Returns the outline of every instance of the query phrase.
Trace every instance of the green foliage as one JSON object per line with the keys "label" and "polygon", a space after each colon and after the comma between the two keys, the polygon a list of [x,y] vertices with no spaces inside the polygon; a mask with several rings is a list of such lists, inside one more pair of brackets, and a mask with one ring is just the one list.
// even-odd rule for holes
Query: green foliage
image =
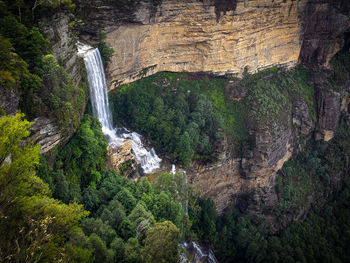
{"label": "green foliage", "polygon": [[140,248],[138,240],[135,238],[130,238],[125,245],[125,263],[141,263]]}
{"label": "green foliage", "polygon": [[105,244],[99,237],[99,236],[94,233],[92,233],[89,238],[88,243],[89,249],[92,250],[95,256],[94,262],[99,263],[111,263],[113,262],[114,254],[112,250],[107,248]]}
{"label": "green foliage", "polygon": [[[302,206],[308,208],[309,204],[308,199],[312,194],[322,190],[322,179],[327,177],[326,168],[322,165],[320,157],[321,151],[315,151],[313,152],[307,151],[302,153],[296,158],[294,158],[286,163],[281,172],[283,176],[278,185],[276,186],[281,195],[279,202],[278,207],[276,212],[281,214],[294,213]],[[323,184],[327,185],[330,183],[327,179]],[[281,221],[284,218],[280,217]]]}
{"label": "green foliage", "polygon": [[26,112],[28,107],[22,105],[28,105],[24,103],[24,102],[32,98],[31,95],[33,92],[37,92],[40,88],[41,84],[41,78],[29,72],[27,63],[20,58],[16,53],[9,40],[5,38],[0,35],[0,87],[3,89],[8,89],[14,92],[22,92],[27,96],[21,96],[20,104]]}
{"label": "green foliage", "polygon": [[43,81],[43,86],[40,97],[43,98],[48,98],[42,102],[57,118],[63,128],[67,128],[69,127],[74,130],[78,127],[80,119],[80,115],[79,111],[85,102],[86,94],[84,90],[74,86],[71,76],[67,74],[63,67],[58,64],[53,55],[47,55],[42,58],[42,70],[40,71],[40,75]]}
{"label": "green foliage", "polygon": [[129,190],[125,188],[121,188],[121,189],[118,193],[114,198],[114,199],[119,201],[123,206],[128,214],[131,212],[136,205],[136,199]]}
{"label": "green foliage", "polygon": [[10,39],[11,42],[19,56],[28,63],[30,70],[37,74],[39,69],[42,68],[41,62],[42,56],[48,53],[49,41],[43,37],[43,36],[36,27],[27,27],[23,24],[19,23],[13,15],[10,15],[5,17],[0,20],[0,31],[3,36]]}
{"label": "green foliage", "polygon": [[179,262],[178,248],[180,233],[176,226],[172,222],[168,221],[165,221],[161,223],[156,223],[152,228],[148,230],[146,234],[145,245],[142,251],[143,261],[147,263],[157,262],[162,263],[175,263]]}
{"label": "green foliage", "polygon": [[215,161],[216,152],[223,130],[229,143],[233,145],[237,153],[243,146],[247,146],[250,140],[247,128],[258,125],[262,126],[269,125],[272,120],[279,123],[285,122],[290,114],[293,101],[302,99],[307,103],[312,119],[316,123],[316,111],[314,101],[314,87],[309,85],[309,72],[301,66],[289,71],[275,67],[250,75],[246,73],[242,79],[211,78],[204,74],[172,73],[166,72],[158,73],[130,84],[122,86],[111,94],[111,100],[115,122],[128,126],[145,134],[160,153],[171,153],[170,157],[186,166],[194,159]]}
{"label": "green foliage", "polygon": [[114,52],[114,49],[110,47],[107,46],[105,41],[104,41],[106,37],[105,35],[102,35],[101,40],[98,45],[98,49],[99,49],[101,55],[102,61],[104,68],[106,68],[106,67],[110,61],[112,56]]}
{"label": "green foliage", "polygon": [[114,118],[117,123],[125,122],[127,126],[145,133],[151,140],[158,152],[166,152],[170,153],[172,158],[185,165],[189,164],[193,158],[195,152],[197,158],[208,160],[215,159],[215,152],[220,136],[218,131],[220,122],[215,114],[211,102],[197,89],[192,89],[187,82],[173,83],[174,87],[161,84],[170,80],[162,74],[157,75],[141,80],[123,87],[112,95],[112,100]]}
{"label": "green foliage", "polygon": [[[47,184],[35,175],[35,167],[39,162],[39,154],[40,146],[33,146],[30,142],[25,140],[29,133],[28,128],[32,124],[25,120],[20,120],[24,115],[18,114],[14,116],[5,116],[0,118],[0,218],[1,222],[0,227],[0,257],[9,262],[19,262],[60,261],[67,257],[65,244],[70,238],[74,238],[80,231],[79,224],[80,220],[88,215],[88,212],[84,210],[82,206],[75,203],[69,205],[65,205],[54,199],[50,198],[50,192]],[[76,255],[71,254],[72,258]]]}
{"label": "green foliage", "polygon": [[[213,202],[209,200],[194,200],[200,206],[200,210],[194,205],[189,206],[189,214],[193,221],[192,229],[201,240],[207,240],[216,250],[215,255],[224,262],[348,262],[350,257],[349,251],[350,237],[349,232],[350,226],[348,218],[350,211],[350,184],[347,166],[347,160],[350,153],[350,132],[347,118],[342,116],[335,138],[328,144],[314,142],[296,157],[285,163],[280,175],[276,189],[279,197],[279,202],[274,214],[282,225],[288,218],[298,214],[304,209],[311,210],[305,222],[293,222],[280,233],[273,235],[263,222],[240,212],[236,207],[229,207],[222,216],[217,217]],[[327,196],[331,191],[332,183],[339,180],[339,175],[343,176],[343,186],[340,192]],[[328,197],[329,201],[322,207],[322,202]]]}
{"label": "green foliage", "polygon": [[335,137],[328,147],[323,143],[319,142],[311,145],[296,157],[285,163],[281,172],[282,176],[276,187],[280,195],[280,199],[276,213],[281,214],[292,213],[296,213],[301,206],[307,208],[312,204],[308,201],[320,192],[324,192],[331,187],[332,176],[336,173],[341,173],[347,169],[345,165],[347,156],[350,152],[350,143],[349,139],[350,133],[347,127],[346,120],[342,117],[338,130]]}
{"label": "green foliage", "polygon": [[84,188],[90,185],[90,186],[94,188],[101,178],[100,171],[104,168],[106,161],[106,157],[107,141],[101,129],[101,125],[97,119],[86,114],[79,128],[74,136],[70,141],[58,154],[58,162],[65,173],[68,181],[72,184],[80,185]]}
{"label": "green foliage", "polygon": [[315,107],[313,102],[314,96],[314,87],[308,85],[308,74],[307,70],[301,67],[288,71],[276,67],[267,69],[252,75],[246,74],[243,79],[235,82],[235,89],[247,90],[247,94],[243,101],[253,121],[262,124],[268,123],[272,120],[279,122],[285,120],[291,109],[291,102],[298,96],[304,99],[308,104],[313,120],[316,121]]}
{"label": "green foliage", "polygon": [[103,243],[109,244],[117,237],[116,232],[111,226],[105,223],[100,219],[91,218],[86,218],[83,222],[82,221],[83,229],[86,235],[96,234],[105,242]]}
{"label": "green foliage", "polygon": [[[20,95],[20,107],[22,111],[26,113],[29,118],[34,118],[40,115],[45,115],[57,120],[62,129],[67,130],[75,130],[79,124],[81,112],[87,96],[87,90],[81,87],[75,87],[71,77],[62,66],[60,66],[50,52],[49,41],[40,33],[38,28],[20,23],[11,12],[4,12],[7,14],[0,19],[0,34],[5,37],[10,41],[11,45],[4,38],[0,37],[1,52],[0,55],[5,59],[1,61],[0,72],[0,85],[10,89],[16,87]],[[64,5],[71,1],[38,1],[40,6],[51,5]],[[17,8],[26,8],[29,6],[24,3]],[[12,4],[9,3],[7,7],[11,10]],[[32,7],[30,4],[30,11]]]}
{"label": "green foliage", "polygon": [[345,181],[345,187],[341,193],[337,197],[337,201],[329,201],[323,208],[309,214],[305,222],[302,223],[294,222],[282,232],[279,238],[275,237],[268,238],[268,254],[265,262],[272,262],[268,260],[274,258],[274,262],[286,262],[286,260],[291,260],[291,262],[346,262],[350,260],[349,245],[350,237],[349,233],[350,225],[348,219],[350,215],[350,209],[349,180]]}
{"label": "green foliage", "polygon": [[173,226],[176,225],[176,229],[184,229],[183,223],[186,221],[183,206],[188,203],[186,192],[184,178],[181,174],[171,175],[167,173],[161,175],[150,184],[146,178],[136,181],[132,181],[117,175],[111,171],[101,171],[101,180],[97,182],[95,188],[88,187],[83,190],[83,196],[82,201],[86,209],[91,209],[92,217],[83,220],[83,230],[88,237],[95,232],[108,250],[114,251],[114,258],[119,262],[141,262],[141,256],[140,252],[144,246],[147,232],[152,226],[158,222],[171,221]]}

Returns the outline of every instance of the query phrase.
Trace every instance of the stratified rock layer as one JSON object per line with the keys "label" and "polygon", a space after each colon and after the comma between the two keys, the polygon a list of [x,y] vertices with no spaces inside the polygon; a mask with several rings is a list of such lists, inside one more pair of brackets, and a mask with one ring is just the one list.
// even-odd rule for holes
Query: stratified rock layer
{"label": "stratified rock layer", "polygon": [[35,119],[34,120],[34,124],[28,129],[31,133],[30,139],[31,141],[41,145],[41,149],[40,153],[45,153],[49,151],[59,144],[62,139],[62,138],[59,127],[57,125],[54,120],[46,118],[47,117],[39,117]]}
{"label": "stratified rock layer", "polygon": [[[343,47],[350,27],[350,6],[347,0],[236,0],[224,1],[202,0],[167,0],[159,1],[143,0],[136,6],[127,19],[122,19],[117,7],[105,0],[97,0],[86,22],[90,27],[90,33],[81,36],[88,42],[93,42],[97,39],[90,34],[95,30],[95,36],[102,30],[107,34],[106,43],[116,51],[106,71],[111,90],[121,84],[130,82],[161,71],[209,72],[218,75],[240,75],[246,70],[252,72],[276,65],[290,67],[299,64],[329,66],[330,58]],[[300,134],[309,139],[315,129],[320,139],[328,140],[334,135],[328,131],[335,131],[340,109],[340,98],[336,93],[319,92],[317,100],[317,113],[311,112],[305,100],[295,97],[284,113],[286,117],[282,123],[271,122],[268,126],[259,125],[248,127],[252,143],[251,148],[245,149],[242,158],[231,157],[227,150],[229,143],[220,155],[218,162],[209,166],[195,163],[188,172],[189,181],[193,184],[200,184],[203,195],[213,199],[219,212],[223,211],[228,205],[236,201],[239,196],[259,189],[260,193],[255,199],[258,207],[263,203],[265,207],[272,207],[278,202],[273,190],[278,171],[289,158],[301,149]],[[231,99],[240,100],[246,95],[247,90],[238,90],[230,83],[228,93]],[[342,108],[347,108],[349,103],[345,98],[342,103]],[[316,116],[318,120],[315,128]]]}
{"label": "stratified rock layer", "polygon": [[157,11],[153,17],[146,3],[140,6],[136,13],[136,23],[123,25],[107,33],[107,45],[113,47],[115,52],[107,71],[109,79],[114,84],[126,83],[159,71],[182,71],[197,72],[202,71],[211,72],[219,75],[230,74],[241,74],[245,67],[251,71],[276,65],[292,66],[297,64],[302,43],[301,21],[298,16],[305,8],[306,1],[281,0],[277,1],[269,0],[238,1],[236,9],[217,16],[219,11],[211,1],[192,1],[164,0],[158,7]]}

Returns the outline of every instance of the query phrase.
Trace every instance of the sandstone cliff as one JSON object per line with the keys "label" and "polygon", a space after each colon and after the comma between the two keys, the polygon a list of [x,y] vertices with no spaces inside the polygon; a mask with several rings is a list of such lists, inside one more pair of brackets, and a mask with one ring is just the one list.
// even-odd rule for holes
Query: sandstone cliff
{"label": "sandstone cliff", "polygon": [[[289,67],[302,63],[312,67],[316,65],[327,67],[332,56],[346,44],[350,19],[350,7],[346,0],[327,1],[315,0],[246,0],[236,1],[184,0],[142,1],[128,9],[129,15],[125,20],[125,9],[118,8],[103,0],[99,0],[88,17],[89,33],[82,32],[82,38],[89,42],[94,41],[92,33],[102,29],[107,35],[106,42],[115,52],[107,69],[107,75],[111,89],[121,84],[130,82],[160,71],[169,71],[208,72],[218,75],[240,75],[246,69],[251,72],[277,65]],[[252,125],[248,130],[253,143],[249,149],[245,149],[243,155],[239,157],[223,153],[217,163],[210,165],[194,164],[189,174],[189,179],[193,184],[200,183],[202,192],[204,196],[213,198],[220,212],[242,194],[263,189],[256,198],[267,207],[273,207],[277,201],[277,197],[273,190],[278,171],[291,156],[302,148],[300,133],[305,138],[310,138],[316,129],[316,139],[330,140],[336,128],[340,110],[340,98],[346,102],[348,96],[335,91],[328,91],[321,88],[322,84],[314,81],[317,92],[317,122],[311,118],[311,110],[303,98],[299,97],[292,99],[290,107],[284,113],[286,117],[282,124],[273,122],[268,125]],[[228,94],[233,97],[240,92],[238,100],[244,98],[245,93],[228,87]]]}
{"label": "sandstone cliff", "polygon": [[235,10],[220,13],[211,1],[180,1],[168,0],[163,2],[158,6],[156,14],[152,16],[146,2],[142,4],[135,14],[136,24],[125,24],[107,33],[107,44],[115,49],[115,53],[107,71],[110,82],[116,84],[130,82],[146,75],[161,71],[168,71],[211,72],[219,75],[230,74],[240,74],[246,67],[251,71],[275,65],[293,66],[297,63],[302,42],[301,21],[298,14],[305,8],[305,1],[238,1]]}
{"label": "sandstone cliff", "polygon": [[209,72],[219,75],[240,75],[245,67],[251,72],[274,65],[295,66],[298,62],[309,63],[316,61],[327,66],[331,57],[341,48],[344,42],[343,34],[349,26],[349,7],[345,0],[330,1],[308,0],[253,0],[229,1],[191,0],[135,1],[135,6],[131,7],[127,16],[123,8],[114,6],[106,1],[98,0],[87,19],[85,26],[96,29],[88,31],[90,35],[83,31],[82,38],[91,41],[91,33],[103,31],[107,33],[107,45],[114,48],[115,52],[107,71],[107,75],[112,89],[120,83],[127,83],[159,71],[168,71]]}

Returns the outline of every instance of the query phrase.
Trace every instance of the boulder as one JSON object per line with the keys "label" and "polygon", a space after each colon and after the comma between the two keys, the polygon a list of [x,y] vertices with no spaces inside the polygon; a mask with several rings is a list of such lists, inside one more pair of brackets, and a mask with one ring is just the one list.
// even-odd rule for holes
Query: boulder
{"label": "boulder", "polygon": [[109,167],[115,170],[122,175],[127,177],[133,175],[134,173],[137,169],[137,163],[135,154],[132,148],[132,144],[131,141],[126,141],[124,144],[119,147],[116,147],[112,145],[108,146],[107,150],[108,160]]}

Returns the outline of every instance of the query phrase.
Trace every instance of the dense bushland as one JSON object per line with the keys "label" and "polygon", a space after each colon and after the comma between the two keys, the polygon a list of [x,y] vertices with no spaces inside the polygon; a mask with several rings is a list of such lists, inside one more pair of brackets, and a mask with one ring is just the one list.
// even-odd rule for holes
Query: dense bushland
{"label": "dense bushland", "polygon": [[[28,17],[28,10],[31,5],[22,1],[11,1],[11,3],[0,2],[5,7],[1,10],[0,27],[1,57],[0,66],[1,70],[0,77],[0,84],[2,89],[8,89],[17,90],[17,96],[20,96],[20,109],[31,119],[40,115],[45,115],[49,117],[57,119],[58,123],[63,130],[74,130],[78,127],[81,113],[87,97],[87,92],[86,79],[83,73],[83,80],[77,88],[73,82],[72,78],[56,60],[50,52],[50,43],[40,32],[38,28],[34,26],[33,18]],[[38,1],[40,8],[49,8],[52,4],[54,8],[65,5],[64,1],[48,2],[50,1]],[[17,16],[20,9],[22,13],[20,17]],[[25,24],[20,21],[25,20]]]}
{"label": "dense bushland", "polygon": [[83,233],[80,226],[80,220],[89,214],[83,207],[75,202],[68,205],[63,204],[58,200],[51,198],[51,192],[47,184],[35,175],[35,167],[38,163],[40,146],[35,146],[28,142],[21,146],[29,134],[28,128],[32,123],[22,119],[23,115],[19,114],[15,116],[4,116],[0,118],[0,234],[0,258],[6,262],[57,262],[63,259],[68,260],[75,258],[82,262],[92,254],[88,250],[78,245],[72,240],[82,237]]}
{"label": "dense bushland", "polygon": [[[314,104],[314,87],[308,84],[309,73],[306,69],[300,67],[289,72],[279,68],[273,68],[251,75],[247,74],[241,79],[214,78],[204,74],[169,73],[163,72],[121,87],[111,94],[112,109],[115,123],[121,124],[144,133],[155,146],[158,152],[169,153],[171,158],[187,166],[192,160],[201,159],[214,161],[220,140],[223,140],[224,134],[235,147],[234,151],[239,152],[242,147],[249,144],[249,136],[247,131],[250,125],[268,125],[271,121],[280,122],[287,119],[285,115],[290,114],[291,104],[294,99],[301,97],[307,102],[313,121],[316,121],[316,112]],[[238,99],[232,98],[230,85],[244,95]]]}
{"label": "dense bushland", "polygon": [[[249,216],[235,207],[228,208],[222,216],[217,215],[212,200],[202,200],[194,190],[188,187],[183,174],[172,175],[165,173],[151,181],[147,178],[131,181],[106,168],[106,140],[97,119],[86,114],[80,122],[80,113],[87,96],[86,86],[75,87],[71,77],[51,53],[50,44],[35,26],[40,17],[53,15],[57,10],[71,12],[77,5],[77,14],[93,1],[71,0],[51,1],[45,0],[20,1],[0,0],[0,89],[18,90],[20,97],[20,109],[31,119],[39,115],[56,118],[62,129],[77,129],[75,135],[51,157],[39,155],[39,146],[34,146],[28,139],[30,122],[23,120],[23,115],[9,116],[0,108],[0,259],[6,262],[178,262],[180,250],[178,244],[186,239],[194,239],[213,247],[220,262],[350,262],[350,238],[350,186],[348,170],[348,159],[350,147],[348,122],[344,117],[334,140],[328,144],[312,143],[300,154],[286,163],[281,171],[276,189],[279,196],[279,204],[273,212],[281,223],[288,215],[297,213],[302,206],[312,209],[304,222],[295,222],[276,235],[272,235],[268,225],[259,217]],[[314,87],[308,85],[309,71],[300,67],[290,71],[274,67],[252,75],[246,74],[242,79],[214,78],[203,74],[161,73],[122,87],[112,95],[112,103],[115,122],[140,131],[147,136],[160,153],[187,166],[193,160],[213,161],[217,156],[217,150],[224,135],[237,151],[250,142],[246,127],[253,122],[263,126],[272,121],[281,121],[290,108],[292,99],[301,97],[307,102],[314,122],[316,118],[314,102]],[[335,76],[328,79],[327,88],[343,85],[349,76],[349,53],[342,51],[331,61]],[[121,20],[132,21],[132,12],[138,0],[111,1],[120,11]],[[100,46],[105,65],[113,52],[104,44],[102,35]],[[342,187],[332,195],[322,194],[332,192],[339,176],[345,177]],[[230,93],[229,82],[240,92],[238,99]],[[155,9],[159,1],[155,0],[151,2]],[[317,206],[325,201],[324,207]]]}
{"label": "dense bushland", "polygon": [[131,128],[146,134],[158,152],[167,153],[171,153],[171,158],[176,160],[185,165],[189,164],[193,158],[198,159],[213,160],[216,156],[216,149],[221,137],[218,130],[220,126],[220,121],[215,114],[211,103],[204,94],[201,94],[199,89],[187,89],[187,87],[179,85],[170,87],[167,85],[155,84],[154,81],[162,81],[162,77],[149,78],[136,82],[124,87],[119,91],[114,93],[111,98],[113,111],[114,121],[117,123],[122,123]]}

